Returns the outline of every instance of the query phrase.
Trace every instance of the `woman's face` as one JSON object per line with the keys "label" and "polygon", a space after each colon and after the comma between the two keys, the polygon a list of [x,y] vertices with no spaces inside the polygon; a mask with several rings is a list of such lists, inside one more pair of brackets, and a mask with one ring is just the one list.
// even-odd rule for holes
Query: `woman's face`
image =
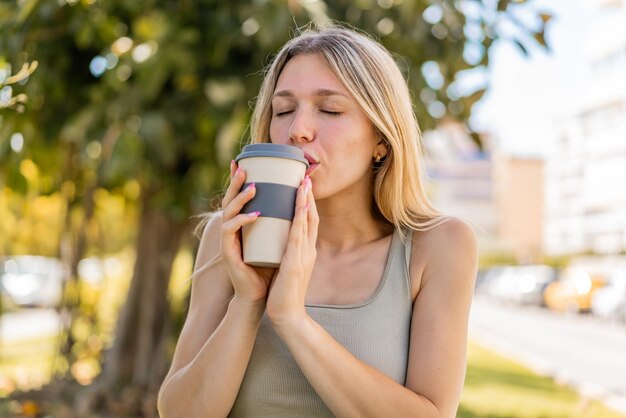
{"label": "woman's face", "polygon": [[311,177],[316,200],[327,198],[342,192],[353,193],[359,190],[370,190],[372,158],[378,152],[384,157],[384,146],[377,145],[377,137],[373,125],[331,70],[322,56],[315,54],[301,54],[292,58],[285,66],[278,79],[272,102],[272,116],[270,126],[270,138],[273,143],[294,145],[302,149],[311,165],[308,171]]}

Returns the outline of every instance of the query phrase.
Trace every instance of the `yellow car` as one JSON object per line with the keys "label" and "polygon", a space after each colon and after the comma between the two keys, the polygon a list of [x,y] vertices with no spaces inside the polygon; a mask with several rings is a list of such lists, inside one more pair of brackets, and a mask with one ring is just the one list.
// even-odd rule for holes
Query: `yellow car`
{"label": "yellow car", "polygon": [[567,269],[558,280],[548,285],[544,292],[544,300],[547,307],[556,311],[565,312],[588,312],[591,308],[592,295],[598,289],[604,286],[606,282],[601,276],[592,275],[581,269]]}

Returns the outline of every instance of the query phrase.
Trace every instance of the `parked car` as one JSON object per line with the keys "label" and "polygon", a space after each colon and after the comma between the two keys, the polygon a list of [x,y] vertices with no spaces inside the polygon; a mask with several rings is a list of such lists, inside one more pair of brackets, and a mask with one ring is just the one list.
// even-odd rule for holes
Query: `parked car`
{"label": "parked car", "polygon": [[11,307],[55,307],[61,302],[64,275],[61,262],[57,259],[48,257],[24,255],[0,258],[0,291],[4,308]]}
{"label": "parked car", "polygon": [[605,285],[606,281],[602,276],[593,275],[580,268],[571,268],[564,271],[560,278],[556,281],[548,285],[544,293],[544,297],[546,306],[556,311],[567,312],[586,312],[590,311],[592,297],[595,291]]}
{"label": "parked car", "polygon": [[591,311],[596,315],[609,319],[622,320],[626,320],[626,271],[622,270],[616,270],[609,275],[606,286],[599,289],[593,294],[591,302]]}
{"label": "parked car", "polygon": [[522,266],[510,266],[500,268],[494,272],[492,277],[486,285],[488,288],[485,292],[493,298],[500,301],[539,306],[544,304],[544,299],[543,294],[546,287],[557,279],[557,272],[554,268],[544,265],[524,265]]}
{"label": "parked car", "polygon": [[514,273],[517,285],[517,291],[512,300],[518,303],[540,306],[544,305],[544,292],[548,285],[556,281],[558,277],[557,270],[549,266],[543,265],[527,265],[515,267]]}

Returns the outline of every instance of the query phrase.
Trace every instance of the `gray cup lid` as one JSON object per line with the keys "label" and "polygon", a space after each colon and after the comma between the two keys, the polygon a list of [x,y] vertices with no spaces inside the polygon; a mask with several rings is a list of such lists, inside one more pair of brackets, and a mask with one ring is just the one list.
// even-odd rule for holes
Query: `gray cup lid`
{"label": "gray cup lid", "polygon": [[291,159],[304,163],[308,169],[309,163],[305,158],[302,150],[294,146],[270,143],[257,143],[244,146],[241,153],[235,158],[238,163],[241,159],[257,157],[269,157]]}

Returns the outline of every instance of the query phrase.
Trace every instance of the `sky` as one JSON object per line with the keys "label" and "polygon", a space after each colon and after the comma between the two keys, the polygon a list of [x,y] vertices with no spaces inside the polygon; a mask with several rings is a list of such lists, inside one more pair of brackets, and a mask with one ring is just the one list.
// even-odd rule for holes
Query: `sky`
{"label": "sky", "polygon": [[475,105],[471,122],[474,130],[491,132],[499,149],[506,153],[521,156],[536,156],[545,157],[551,141],[556,135],[554,128],[556,122],[575,112],[580,103],[580,92],[586,79],[587,61],[584,54],[586,34],[597,13],[588,0],[535,0],[529,2],[527,7],[537,10],[548,11],[554,16],[546,31],[546,39],[550,47],[549,52],[539,47],[529,48],[530,55],[526,58],[516,46],[508,42],[498,42],[490,52],[490,88],[481,101]]}

